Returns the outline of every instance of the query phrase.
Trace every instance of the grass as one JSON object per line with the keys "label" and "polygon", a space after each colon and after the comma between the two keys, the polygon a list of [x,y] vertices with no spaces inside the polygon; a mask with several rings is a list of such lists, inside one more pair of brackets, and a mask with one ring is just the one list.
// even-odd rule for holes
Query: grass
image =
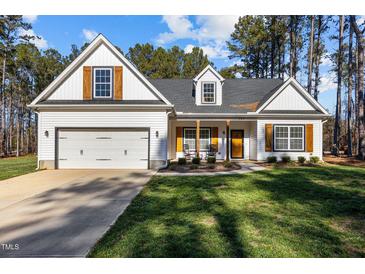
{"label": "grass", "polygon": [[35,155],[29,155],[25,156],[17,157],[6,158],[0,159],[0,180],[2,180],[21,175],[29,173],[34,172],[37,166],[36,157]]}
{"label": "grass", "polygon": [[243,175],[206,177],[154,177],[136,198],[112,227],[97,244],[89,255],[91,257],[365,257],[365,168],[334,166],[277,168]]}

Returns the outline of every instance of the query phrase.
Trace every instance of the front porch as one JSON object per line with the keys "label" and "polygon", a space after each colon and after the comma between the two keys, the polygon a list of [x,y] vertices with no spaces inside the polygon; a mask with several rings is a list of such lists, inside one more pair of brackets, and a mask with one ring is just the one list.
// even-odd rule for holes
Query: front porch
{"label": "front porch", "polygon": [[195,157],[199,156],[202,159],[206,159],[208,155],[215,155],[217,160],[256,160],[256,125],[257,121],[227,120],[216,120],[193,119],[189,120],[169,120],[169,140],[168,149],[169,153],[168,157],[171,160],[183,157]]}

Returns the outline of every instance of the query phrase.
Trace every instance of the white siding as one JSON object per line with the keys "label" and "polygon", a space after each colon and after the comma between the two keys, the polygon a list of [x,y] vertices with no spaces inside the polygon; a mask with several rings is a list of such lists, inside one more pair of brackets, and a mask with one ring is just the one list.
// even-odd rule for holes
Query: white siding
{"label": "white siding", "polygon": [[[96,111],[92,112],[73,112],[65,111],[55,112],[39,112],[39,119],[38,153],[39,156],[39,160],[55,160],[55,127],[74,127],[85,128],[89,127],[98,128],[96,127],[105,128],[121,127],[132,128],[141,128],[143,127],[150,128],[150,160],[166,160],[167,144],[167,116],[165,112],[124,112],[120,111],[100,112]],[[44,133],[46,131],[50,132],[47,138]],[[159,131],[159,138],[156,137],[156,131]]]}
{"label": "white siding", "polygon": [[159,100],[148,87],[115,55],[102,43],[80,66],[76,68],[68,78],[52,93],[48,99],[53,100],[83,100],[83,66],[123,66],[123,99],[128,100]]}
{"label": "white siding", "polygon": [[273,101],[269,103],[269,105],[264,109],[267,110],[315,110],[311,104],[301,95],[299,91],[295,90],[297,89],[291,85],[288,85]]}
{"label": "white siding", "polygon": [[[317,156],[322,159],[322,120],[257,120],[257,160],[266,160],[268,156],[276,156],[280,159],[281,156],[290,156],[293,160],[297,160],[297,156],[303,156],[307,158],[307,159],[311,156]],[[313,153],[305,152],[265,152],[265,123],[274,124],[299,124],[303,125],[308,124],[313,124]]]}
{"label": "white siding", "polygon": [[[197,82],[196,85],[196,103],[197,105],[201,105],[209,107],[209,105],[221,105],[222,103],[222,85],[220,81],[214,73],[213,73],[210,69],[205,72]],[[215,82],[216,86],[216,103],[214,104],[202,104],[201,94],[202,92],[202,83],[205,82]]]}

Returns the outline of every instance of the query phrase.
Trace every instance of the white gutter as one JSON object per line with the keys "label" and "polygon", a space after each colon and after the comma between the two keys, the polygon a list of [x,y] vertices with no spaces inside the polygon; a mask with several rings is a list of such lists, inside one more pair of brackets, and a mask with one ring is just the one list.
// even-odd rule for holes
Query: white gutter
{"label": "white gutter", "polygon": [[326,117],[330,117],[330,115],[324,114],[284,114],[286,113],[280,114],[274,113],[266,114],[246,113],[248,114],[236,113],[218,113],[220,114],[214,113],[184,113],[178,112],[176,117],[219,117],[224,118],[228,117],[243,118],[247,117],[250,118],[258,118],[263,117],[261,118],[272,117],[299,117],[304,117],[302,118],[309,117],[322,117],[322,118]]}
{"label": "white gutter", "polygon": [[119,109],[122,108],[131,109],[136,108],[134,109],[142,108],[161,109],[172,108],[175,106],[173,105],[157,105],[143,104],[139,105],[117,104],[86,104],[61,104],[57,105],[49,104],[34,105],[30,104],[31,105],[27,105],[27,107],[35,109],[48,108],[58,109],[60,108],[64,110],[64,109],[71,108],[90,109],[90,108],[94,109],[96,108],[100,109],[104,108],[111,109],[115,108]]}

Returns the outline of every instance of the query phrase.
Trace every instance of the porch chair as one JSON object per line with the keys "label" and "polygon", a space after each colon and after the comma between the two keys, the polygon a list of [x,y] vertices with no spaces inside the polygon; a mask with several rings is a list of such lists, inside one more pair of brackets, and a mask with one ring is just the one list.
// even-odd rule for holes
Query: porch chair
{"label": "porch chair", "polygon": [[183,148],[184,156],[187,160],[190,160],[192,155],[189,148],[189,144],[184,144]]}
{"label": "porch chair", "polygon": [[207,157],[211,156],[215,157],[217,152],[217,147],[216,145],[212,145],[212,143],[209,147],[209,150],[206,155],[207,155]]}

